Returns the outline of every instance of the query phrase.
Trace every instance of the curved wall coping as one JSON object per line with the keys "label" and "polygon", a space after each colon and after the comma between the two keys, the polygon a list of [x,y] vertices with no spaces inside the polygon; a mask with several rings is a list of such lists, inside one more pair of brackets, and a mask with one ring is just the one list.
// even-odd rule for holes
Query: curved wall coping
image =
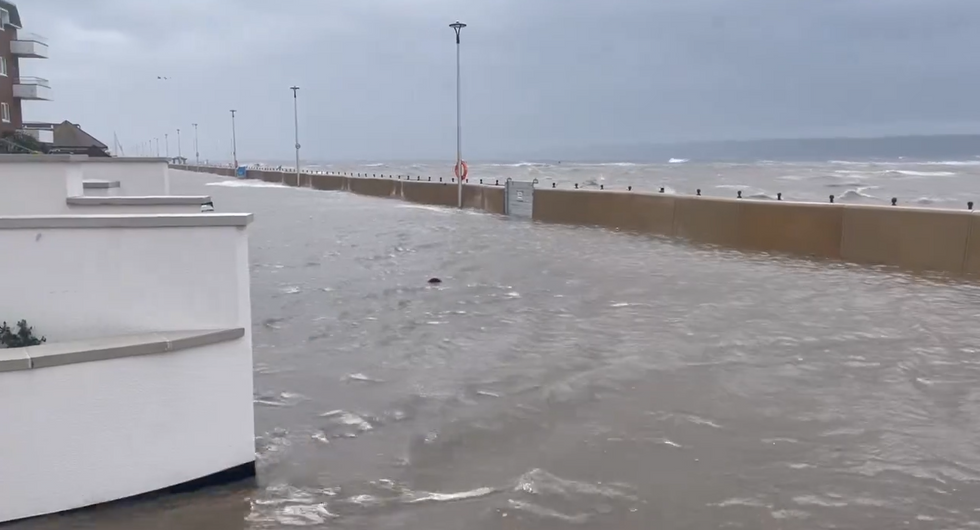
{"label": "curved wall coping", "polygon": [[166,214],[144,215],[125,214],[113,215],[72,215],[50,216],[20,216],[0,217],[0,230],[35,229],[79,229],[102,228],[159,228],[182,227],[244,227],[252,222],[254,215],[247,213],[212,214],[189,214]]}
{"label": "curved wall coping", "polygon": [[0,349],[0,373],[27,370],[137,356],[165,353],[195,348],[239,339],[245,335],[244,327],[213,330],[169,331],[71,341],[20,348]]}
{"label": "curved wall coping", "polygon": [[169,205],[201,205],[211,201],[211,197],[206,195],[198,196],[109,196],[105,197],[97,196],[90,196],[68,197],[67,204],[81,206],[98,206]]}
{"label": "curved wall coping", "polygon": [[120,181],[94,180],[83,180],[83,189],[97,189],[120,188]]}
{"label": "curved wall coping", "polygon": [[86,155],[76,155],[58,154],[54,155],[34,154],[0,154],[0,163],[56,163],[83,162],[90,158]]}

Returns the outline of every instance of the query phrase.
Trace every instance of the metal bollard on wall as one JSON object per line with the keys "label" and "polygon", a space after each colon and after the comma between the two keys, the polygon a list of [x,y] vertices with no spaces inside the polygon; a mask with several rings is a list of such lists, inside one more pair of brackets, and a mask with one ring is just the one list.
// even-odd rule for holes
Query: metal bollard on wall
{"label": "metal bollard on wall", "polygon": [[831,194],[829,197],[829,202],[833,204],[835,199],[835,196]]}
{"label": "metal bollard on wall", "polygon": [[696,195],[699,196],[701,196],[701,189],[697,189],[696,191]]}
{"label": "metal bollard on wall", "polygon": [[552,184],[552,188],[556,188],[556,183],[553,182]]}
{"label": "metal bollard on wall", "polygon": [[600,184],[600,189],[603,190],[604,190],[604,185],[602,184]]}
{"label": "metal bollard on wall", "polygon": [[431,177],[432,176],[428,177],[428,182],[431,182]]}
{"label": "metal bollard on wall", "polygon": [[660,187],[659,192],[661,193],[665,193],[665,189],[664,187]]}
{"label": "metal bollard on wall", "polygon": [[443,178],[441,176],[439,179],[439,182],[443,182]]}
{"label": "metal bollard on wall", "polygon": [[495,185],[499,185],[499,180],[495,180]]}
{"label": "metal bollard on wall", "polygon": [[782,194],[783,193],[779,192],[777,194],[777,201],[781,201],[782,199]]}
{"label": "metal bollard on wall", "polygon": [[578,183],[574,183],[576,184],[574,186],[576,190],[577,189],[579,188]]}
{"label": "metal bollard on wall", "polygon": [[897,204],[897,198],[894,198],[894,196],[891,200],[891,204],[892,206],[896,206]]}
{"label": "metal bollard on wall", "polygon": [[628,191],[632,191],[632,186],[628,186]]}
{"label": "metal bollard on wall", "polygon": [[742,192],[739,190],[737,193],[737,198],[740,199],[742,198]]}

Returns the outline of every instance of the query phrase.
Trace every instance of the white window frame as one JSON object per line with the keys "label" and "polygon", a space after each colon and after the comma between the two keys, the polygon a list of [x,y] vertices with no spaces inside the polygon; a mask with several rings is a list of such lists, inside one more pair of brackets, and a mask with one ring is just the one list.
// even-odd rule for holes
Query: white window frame
{"label": "white window frame", "polygon": [[9,123],[12,121],[10,109],[10,104],[6,102],[0,102],[0,121],[5,123]]}
{"label": "white window frame", "polygon": [[5,56],[0,56],[0,76],[7,77],[8,75],[8,68],[7,61]]}

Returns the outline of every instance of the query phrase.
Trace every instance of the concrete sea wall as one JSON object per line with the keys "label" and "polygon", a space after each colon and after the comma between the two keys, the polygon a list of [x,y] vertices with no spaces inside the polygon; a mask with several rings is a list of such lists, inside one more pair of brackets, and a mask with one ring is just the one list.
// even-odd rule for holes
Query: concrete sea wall
{"label": "concrete sea wall", "polygon": [[[936,272],[957,275],[980,275],[980,214],[965,210],[961,211],[893,206],[870,206],[729,199],[651,193],[592,190],[543,189],[534,190],[533,219],[541,222],[592,226],[655,235],[752,252],[765,252],[808,258],[839,260],[859,264],[892,266],[915,272]],[[305,186],[323,190],[348,191],[363,195],[400,199],[422,204],[456,206],[456,184],[385,178],[369,178],[340,175],[303,174],[300,181]],[[504,214],[504,187],[466,184],[464,188],[464,207]],[[293,185],[297,182],[295,174],[266,170],[248,170],[247,178]],[[232,176],[230,168],[182,167],[177,168]]]}

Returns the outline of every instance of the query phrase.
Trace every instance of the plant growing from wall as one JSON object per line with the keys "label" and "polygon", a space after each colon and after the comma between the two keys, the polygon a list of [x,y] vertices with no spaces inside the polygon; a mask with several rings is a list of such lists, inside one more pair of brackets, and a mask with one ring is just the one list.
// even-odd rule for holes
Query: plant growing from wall
{"label": "plant growing from wall", "polygon": [[19,132],[8,132],[0,133],[0,153],[26,153],[41,154],[47,152],[47,145],[30,136]]}
{"label": "plant growing from wall", "polygon": [[0,347],[7,348],[15,348],[39,345],[47,341],[45,337],[37,337],[34,333],[33,327],[28,325],[26,320],[20,320],[17,324],[17,328],[16,332],[11,329],[5,321],[0,326]]}

